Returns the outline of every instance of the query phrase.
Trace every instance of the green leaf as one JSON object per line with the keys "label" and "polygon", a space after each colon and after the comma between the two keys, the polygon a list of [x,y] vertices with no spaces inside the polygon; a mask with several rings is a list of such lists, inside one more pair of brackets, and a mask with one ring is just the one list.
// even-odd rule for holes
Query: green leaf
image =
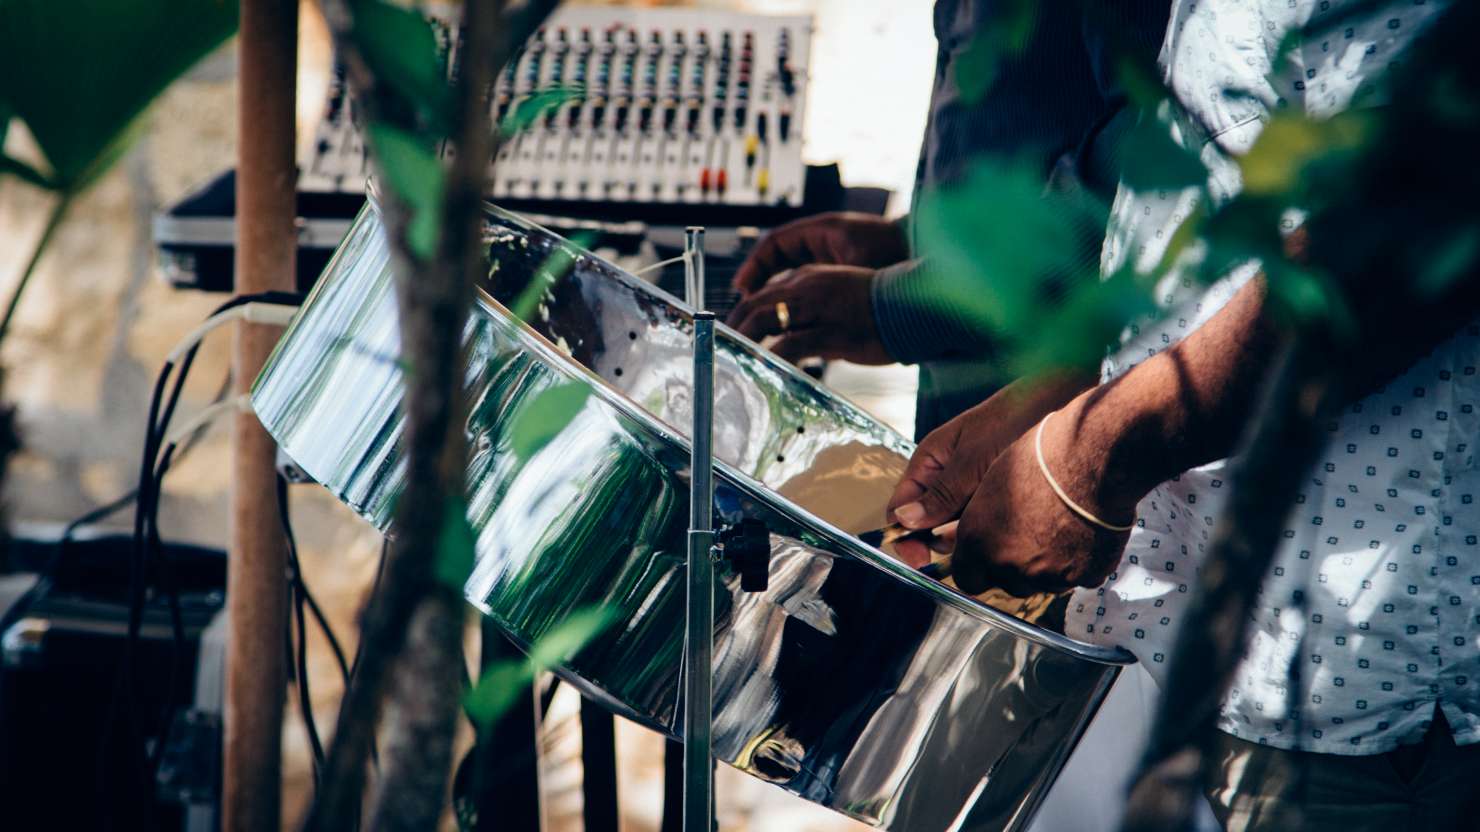
{"label": "green leaf", "polygon": [[384,82],[418,113],[435,134],[445,135],[453,121],[453,97],[443,57],[430,23],[419,13],[381,0],[352,0],[354,15],[353,37],[378,79]]}
{"label": "green leaf", "polygon": [[472,690],[467,692],[463,698],[464,711],[481,732],[489,730],[495,721],[514,704],[520,694],[524,692],[534,677],[536,671],[526,659],[509,659],[489,666],[482,674]]}
{"label": "green leaf", "polygon": [[434,256],[440,234],[440,225],[445,176],[441,163],[424,141],[411,133],[382,123],[368,125],[367,131],[372,149],[379,161],[379,167],[389,186],[414,214],[408,230],[408,244],[418,257],[429,259]]}
{"label": "green leaf", "polygon": [[545,446],[567,426],[582,409],[591,391],[589,385],[578,381],[570,381],[547,388],[528,401],[517,413],[510,428],[510,446],[518,459],[527,460]]}
{"label": "green leaf", "polygon": [[1148,113],[1157,112],[1165,102],[1175,102],[1175,98],[1163,81],[1154,64],[1148,61],[1139,61],[1123,55],[1115,62],[1115,74],[1120,88],[1125,94],[1130,105],[1140,111]]}
{"label": "green leaf", "polygon": [[1293,193],[1300,186],[1302,173],[1314,162],[1326,161],[1334,154],[1355,150],[1363,145],[1372,132],[1373,121],[1370,111],[1349,111],[1327,119],[1311,119],[1302,114],[1286,110],[1277,112],[1263,128],[1253,146],[1239,160],[1243,183],[1243,193],[1255,196]]}
{"label": "green leaf", "polygon": [[1280,198],[1254,195],[1245,191],[1204,219],[1199,230],[1206,247],[1206,255],[1199,267],[1201,281],[1208,283],[1221,279],[1232,269],[1251,260],[1262,260],[1267,270],[1285,261],[1284,244],[1281,228],[1286,203]]}
{"label": "green leaf", "polygon": [[460,496],[452,496],[447,499],[438,540],[438,548],[434,571],[437,580],[444,585],[461,590],[473,569],[476,550],[476,539],[467,517],[468,507],[464,498]]}
{"label": "green leaf", "polygon": [[1324,330],[1337,341],[1351,343],[1358,332],[1357,320],[1341,287],[1324,274],[1286,262],[1268,264],[1264,267],[1272,309],[1298,328]]}
{"label": "green leaf", "polygon": [[[580,232],[570,237],[571,246],[557,246],[536,270],[529,283],[519,292],[511,308],[513,315],[521,320],[529,320],[539,307],[542,300],[551,289],[571,271],[577,259],[594,238],[594,233]],[[490,263],[489,280],[493,280],[499,264],[495,259]]]}
{"label": "green leaf", "polygon": [[575,653],[612,624],[616,617],[616,610],[605,606],[592,606],[572,613],[563,621],[538,640],[529,651],[531,664],[539,671],[566,661]]}
{"label": "green leaf", "polygon": [[989,20],[979,21],[970,43],[954,62],[954,79],[963,99],[969,103],[977,103],[996,83],[1002,62],[1017,56],[1026,48],[1032,35],[1036,17],[1035,5],[1039,0],[1007,0],[992,4],[986,14]]}
{"label": "green leaf", "polygon": [[1032,163],[1014,164],[994,161],[976,163],[960,186],[925,195],[917,212],[920,250],[933,261],[934,285],[927,287],[935,304],[976,327],[1015,341],[1046,335],[1038,329],[1038,322],[1046,308],[1049,282],[1071,283],[1098,278],[1097,267],[1083,258],[1085,232],[1104,228],[1104,210],[1084,200],[1061,194],[1046,197],[1041,173]]}
{"label": "green leaf", "polygon": [[1062,303],[1055,305],[1046,315],[1041,328],[1045,336],[1030,340],[1012,361],[1013,374],[1018,377],[1071,368],[1094,371],[1109,349],[1115,347],[1128,322],[1156,315],[1158,310],[1151,293],[1151,285],[1138,277],[1129,265],[1104,281],[1090,281],[1077,284]]}
{"label": "green leaf", "polygon": [[1175,141],[1167,124],[1153,115],[1151,111],[1146,111],[1143,116],[1124,138],[1122,144],[1122,179],[1130,187],[1139,190],[1179,190],[1183,188],[1206,185],[1209,173],[1197,154]]}
{"label": "green leaf", "polygon": [[236,31],[238,3],[231,0],[6,0],[0,4],[0,97],[27,126],[51,169],[49,180],[58,189],[80,190],[98,177],[123,150],[129,126],[170,83]]}
{"label": "green leaf", "polygon": [[582,88],[577,86],[565,87],[541,90],[531,95],[522,98],[512,107],[498,127],[501,139],[507,140],[528,128],[549,111],[560,107],[582,94]]}
{"label": "green leaf", "polygon": [[1480,230],[1472,227],[1454,228],[1447,238],[1432,246],[1432,255],[1421,264],[1413,286],[1416,295],[1426,298],[1437,298],[1461,281],[1472,278],[1480,262]]}
{"label": "green leaf", "polygon": [[486,730],[512,705],[538,673],[565,661],[608,627],[617,619],[616,610],[603,606],[591,606],[573,613],[538,640],[530,649],[528,658],[508,660],[494,664],[485,670],[472,690],[463,697],[464,710],[480,731]]}

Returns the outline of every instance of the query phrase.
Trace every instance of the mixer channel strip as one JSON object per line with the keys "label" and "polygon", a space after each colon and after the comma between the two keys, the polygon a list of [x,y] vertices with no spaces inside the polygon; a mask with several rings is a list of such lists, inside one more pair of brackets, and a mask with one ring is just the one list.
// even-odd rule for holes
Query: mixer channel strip
{"label": "mixer channel strip", "polygon": [[[767,16],[682,9],[639,9],[575,7],[560,9],[499,74],[490,101],[494,124],[521,126],[501,148],[493,167],[492,199],[507,203],[638,205],[801,206],[806,176],[800,126],[804,115],[812,21],[808,16]],[[366,150],[341,70],[335,72],[312,154],[300,179],[303,190],[359,191],[368,172]],[[461,41],[454,26],[432,20],[449,67]]]}

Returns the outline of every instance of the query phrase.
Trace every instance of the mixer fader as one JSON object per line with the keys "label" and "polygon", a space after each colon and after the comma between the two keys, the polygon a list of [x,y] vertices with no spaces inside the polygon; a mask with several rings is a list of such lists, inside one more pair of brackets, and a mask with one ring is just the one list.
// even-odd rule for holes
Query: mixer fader
{"label": "mixer fader", "polygon": [[495,116],[504,117],[524,101],[553,101],[542,117],[502,148],[495,167],[494,195],[514,198],[748,205],[801,204],[804,171],[798,126],[803,110],[811,19],[804,17],[766,17],[681,10],[636,10],[572,7],[555,15],[501,76],[495,94]]}
{"label": "mixer fader", "polygon": [[[493,198],[507,202],[800,207],[805,183],[801,128],[805,105],[812,20],[805,16],[777,17],[683,9],[575,7],[558,10],[498,76],[491,102],[495,124],[522,115],[525,128],[503,145],[494,165]],[[364,176],[364,151],[340,77],[335,79],[313,157],[303,174],[304,189],[341,190],[356,188]],[[449,55],[458,48],[455,30],[439,24],[437,33]]]}

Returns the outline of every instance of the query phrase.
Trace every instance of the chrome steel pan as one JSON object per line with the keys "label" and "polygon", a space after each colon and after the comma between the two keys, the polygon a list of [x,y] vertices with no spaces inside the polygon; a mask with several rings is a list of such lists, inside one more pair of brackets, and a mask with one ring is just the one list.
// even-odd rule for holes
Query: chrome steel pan
{"label": "chrome steel pan", "polygon": [[[1088,646],[987,608],[865,546],[848,533],[879,525],[888,492],[912,447],[906,440],[737,334],[719,327],[716,375],[716,522],[758,518],[771,532],[770,590],[748,595],[725,564],[717,565],[714,684],[716,756],[729,764],[816,803],[880,828],[917,830],[1020,828],[1026,823],[1128,654]],[[619,622],[557,669],[562,677],[624,716],[674,737],[679,735],[689,448],[682,426],[689,424],[690,312],[681,303],[523,219],[489,209],[490,282],[469,325],[469,499],[478,552],[466,597],[520,643],[530,645],[577,610],[606,604]],[[302,468],[376,526],[388,531],[403,475],[396,305],[386,243],[375,210],[367,208],[354,225],[254,387],[253,404],[264,425]],[[512,417],[543,389],[574,380],[594,388],[576,419],[523,463],[509,449]],[[517,295],[554,254],[573,266],[523,325],[496,300]]]}

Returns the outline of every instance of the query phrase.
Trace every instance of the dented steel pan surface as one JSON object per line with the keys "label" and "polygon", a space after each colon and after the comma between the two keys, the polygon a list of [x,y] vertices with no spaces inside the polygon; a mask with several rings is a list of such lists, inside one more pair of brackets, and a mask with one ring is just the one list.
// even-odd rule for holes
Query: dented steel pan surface
{"label": "dented steel pan surface", "polygon": [[[718,327],[715,378],[716,524],[758,518],[771,534],[769,590],[749,595],[726,563],[716,564],[713,745],[718,759],[783,789],[877,827],[902,830],[1015,829],[1025,825],[1129,654],[1086,645],[999,612],[934,582],[851,536],[881,523],[885,501],[912,449],[910,442],[731,330]],[[561,676],[618,713],[676,738],[680,734],[689,450],[690,310],[668,295],[521,218],[490,208],[487,217],[490,271],[469,324],[469,518],[476,535],[476,561],[465,596],[518,642],[530,645],[576,611],[603,604],[617,621],[558,668]],[[375,209],[360,215],[255,385],[252,402],[262,422],[296,464],[377,527],[388,531],[403,475],[397,318],[389,251]],[[526,460],[511,451],[511,428],[542,390],[574,381],[593,388],[577,415]],[[533,281],[556,276],[525,325],[505,309]]]}

